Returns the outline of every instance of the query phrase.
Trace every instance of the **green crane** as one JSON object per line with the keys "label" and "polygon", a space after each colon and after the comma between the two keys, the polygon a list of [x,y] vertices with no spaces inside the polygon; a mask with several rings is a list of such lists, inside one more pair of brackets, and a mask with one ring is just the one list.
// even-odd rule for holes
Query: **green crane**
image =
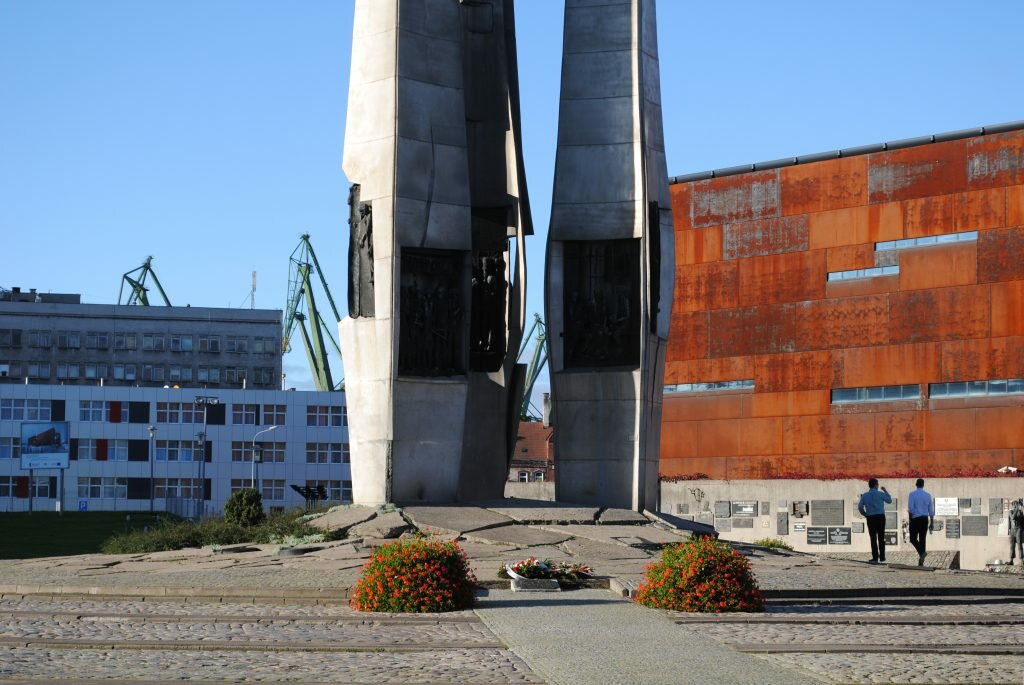
{"label": "green crane", "polygon": [[127,290],[128,296],[124,304],[132,305],[150,306],[148,294],[149,289],[146,285],[147,277],[152,278],[153,283],[166,306],[172,306],[151,265],[154,256],[148,256],[140,267],[123,274],[118,302],[120,306]]}
{"label": "green crane", "polygon": [[334,317],[335,329],[341,318],[307,233],[302,234],[298,245],[290,256],[288,293],[283,326],[282,346],[285,353],[291,350],[291,340],[294,330],[298,327],[317,390],[327,391],[344,389],[343,381],[335,385],[330,367],[326,342],[327,340],[340,357],[341,353],[339,345],[316,305],[312,284],[312,273],[316,271]]}
{"label": "green crane", "polygon": [[534,386],[544,367],[548,358],[546,339],[546,326],[539,314],[535,313],[533,323],[524,337],[517,357],[522,360],[531,340],[534,340],[534,347],[526,373],[525,386],[520,416],[524,420],[537,420],[541,418],[531,413],[531,406],[530,401]]}

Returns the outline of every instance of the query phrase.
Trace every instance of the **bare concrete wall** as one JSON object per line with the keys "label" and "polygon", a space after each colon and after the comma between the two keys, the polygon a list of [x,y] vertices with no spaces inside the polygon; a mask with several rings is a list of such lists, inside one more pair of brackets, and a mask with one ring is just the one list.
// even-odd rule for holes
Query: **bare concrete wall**
{"label": "bare concrete wall", "polygon": [[505,497],[510,498],[555,501],[555,482],[510,482],[505,485]]}
{"label": "bare concrete wall", "polygon": [[[723,539],[749,542],[768,537],[780,538],[798,551],[817,553],[871,553],[868,533],[855,531],[865,520],[855,511],[859,497],[868,487],[864,481],[842,480],[752,480],[746,481],[696,480],[661,483],[661,511],[714,524]],[[1024,478],[968,478],[926,479],[925,488],[934,498],[957,498],[957,516],[935,516],[942,527],[927,538],[928,551],[959,550],[961,569],[979,569],[995,559],[1006,560],[1010,557],[1007,518],[1009,500],[1024,497]],[[907,497],[915,488],[915,479],[880,479],[895,500],[897,520],[897,551],[915,551],[902,530],[908,518],[906,507]],[[809,544],[806,528],[850,528],[849,544]],[[802,517],[794,513],[794,502],[807,502],[809,511]],[[744,503],[756,503],[755,516],[743,515]],[[960,537],[948,537],[951,522],[960,527]],[[788,521],[788,532],[780,528],[780,516],[784,512]],[[727,504],[730,516],[716,516],[725,512]],[[832,508],[839,500],[842,508]],[[981,527],[981,518],[988,519]],[[835,519],[841,513],[841,523]],[[804,530],[796,529],[802,523]]]}

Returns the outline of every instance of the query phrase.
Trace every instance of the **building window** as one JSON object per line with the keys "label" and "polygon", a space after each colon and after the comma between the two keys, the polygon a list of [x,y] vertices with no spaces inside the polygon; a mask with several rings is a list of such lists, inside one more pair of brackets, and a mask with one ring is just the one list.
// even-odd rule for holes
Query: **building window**
{"label": "building window", "polygon": [[753,389],[755,386],[754,380],[751,379],[741,380],[693,383],[677,384],[664,386],[664,394],[687,393],[707,392],[725,390]]}
{"label": "building window", "polygon": [[322,464],[331,463],[335,464],[350,463],[350,452],[348,443],[306,443],[306,463],[311,464]]}
{"label": "building window", "polygon": [[545,480],[543,471],[535,471],[533,474],[533,480],[536,482],[542,482]]}
{"label": "building window", "polygon": [[269,354],[276,353],[278,346],[276,338],[270,337],[255,337],[253,341],[253,353]]}
{"label": "building window", "polygon": [[79,366],[76,364],[58,364],[56,376],[59,379],[77,379],[79,376]]}
{"label": "building window", "polygon": [[103,364],[86,364],[84,367],[84,378],[89,379],[95,379],[106,378],[107,374],[107,365]]}
{"label": "building window", "polygon": [[15,347],[21,347],[22,341],[22,332],[17,329],[0,329],[0,347],[8,348]]}
{"label": "building window", "polygon": [[91,349],[107,349],[109,346],[109,336],[105,333],[86,333],[86,348]]}
{"label": "building window", "polygon": [[123,364],[115,364],[113,367],[113,378],[116,380],[136,380],[136,366],[132,364],[127,365]]}
{"label": "building window", "polygon": [[170,350],[177,352],[179,351],[184,352],[193,351],[193,336],[189,334],[172,334],[170,337]]}
{"label": "building window", "polygon": [[827,278],[828,282],[857,279],[871,278],[889,275],[895,275],[899,274],[899,265],[892,265],[886,266],[835,272],[829,272]]}
{"label": "building window", "polygon": [[520,471],[518,474],[518,478],[519,482],[528,482],[529,480],[529,475],[527,471]]}
{"label": "building window", "polygon": [[29,331],[29,347],[48,348],[52,346],[51,335],[49,331]]}
{"label": "building window", "polygon": [[128,461],[128,440],[122,439],[116,440],[108,440],[108,460],[113,461]]}
{"label": "building window", "polygon": [[123,499],[127,498],[127,478],[105,477],[78,477],[78,497],[88,499],[105,498],[110,499],[119,498]]}
{"label": "building window", "polygon": [[266,442],[262,444],[262,450],[260,455],[262,463],[284,463],[286,450],[286,442]]}
{"label": "building window", "polygon": [[195,404],[190,402],[157,402],[156,419],[157,423],[180,423],[185,424],[204,423],[205,406]]}
{"label": "building window", "polygon": [[275,371],[273,368],[261,367],[254,370],[254,383],[258,385],[273,385],[275,382]]}
{"label": "building window", "polygon": [[226,336],[226,344],[225,348],[228,353],[248,353],[248,337],[232,336]]}
{"label": "building window", "polygon": [[929,385],[929,394],[930,398],[949,397],[982,396],[1024,393],[1024,379],[1016,379],[984,380],[978,381],[935,383]]}
{"label": "building window", "polygon": [[888,241],[879,242],[875,244],[876,251],[893,250],[898,250],[926,246],[971,241],[976,241],[978,237],[978,231],[968,231],[970,232],[955,233]]}
{"label": "building window", "polygon": [[307,426],[340,426],[347,425],[346,407],[317,405],[311,405],[307,407]]}
{"label": "building window", "polygon": [[77,349],[81,347],[81,338],[79,333],[75,332],[59,332],[57,336],[57,347],[60,349]]}
{"label": "building window", "polygon": [[916,384],[902,385],[879,386],[848,388],[836,388],[831,390],[831,400],[832,404],[920,399],[920,386]]}
{"label": "building window", "polygon": [[259,408],[259,404],[232,404],[232,423],[240,425],[256,425]]}
{"label": "building window", "polygon": [[156,440],[155,444],[156,452],[155,457],[156,461],[202,461],[204,457],[203,449],[198,442],[187,440]]}
{"label": "building window", "polygon": [[233,478],[230,482],[230,491],[232,496],[241,490],[249,488],[252,482],[250,479]]}
{"label": "building window", "polygon": [[30,496],[37,498],[51,498],[50,477],[42,476],[44,477],[35,477],[30,480]]}
{"label": "building window", "polygon": [[176,382],[188,382],[192,381],[192,367],[187,367],[171,366],[169,369],[169,380]]}
{"label": "building window", "polygon": [[282,501],[285,497],[285,479],[265,479],[261,481],[262,497],[264,501]]}
{"label": "building window", "polygon": [[114,350],[133,350],[137,349],[137,335],[134,333],[114,333]]}
{"label": "building window", "polygon": [[220,371],[219,367],[205,367],[202,366],[198,368],[197,381],[205,383],[220,383]]}
{"label": "building window", "polygon": [[107,403],[100,400],[81,400],[79,403],[79,420],[83,422],[96,422],[105,421],[107,417]]}
{"label": "building window", "polygon": [[220,353],[220,343],[219,336],[207,335],[200,335],[198,340],[199,346],[199,351],[201,352]]}
{"label": "building window", "polygon": [[347,480],[340,481],[338,480],[306,480],[306,487],[323,487],[327,494],[327,500],[337,502],[351,502],[352,498],[352,490],[351,481]]}
{"label": "building window", "polygon": [[225,370],[225,382],[232,384],[241,384],[245,382],[247,369],[243,367],[227,367]]}
{"label": "building window", "polygon": [[51,400],[0,399],[0,420],[27,421],[51,421]]}
{"label": "building window", "polygon": [[189,478],[156,478],[154,481],[154,498],[191,498],[196,499],[202,496],[203,492],[202,483],[201,479]]}
{"label": "building window", "polygon": [[145,351],[163,351],[164,347],[164,336],[161,334],[143,334],[143,345],[142,349]]}
{"label": "building window", "polygon": [[31,362],[26,365],[26,376],[30,378],[50,378],[50,364],[31,363]]}
{"label": "building window", "polygon": [[0,438],[0,459],[20,459],[20,438],[14,437],[9,437],[5,438]]}
{"label": "building window", "polygon": [[251,441],[232,441],[232,449],[231,453],[232,457],[232,462],[251,462],[253,453]]}
{"label": "building window", "polygon": [[0,476],[0,498],[11,498],[15,496],[14,477],[12,476]]}
{"label": "building window", "polygon": [[286,405],[282,404],[265,404],[263,407],[263,424],[269,426],[274,425],[283,426],[286,422]]}

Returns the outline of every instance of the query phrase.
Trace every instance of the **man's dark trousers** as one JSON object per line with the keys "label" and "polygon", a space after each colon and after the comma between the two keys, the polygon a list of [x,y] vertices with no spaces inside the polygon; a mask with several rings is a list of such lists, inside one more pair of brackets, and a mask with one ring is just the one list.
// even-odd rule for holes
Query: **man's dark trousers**
{"label": "man's dark trousers", "polygon": [[926,553],[926,541],[929,525],[929,516],[918,516],[910,519],[909,526],[909,535],[911,543],[917,551],[920,557],[924,557]]}
{"label": "man's dark trousers", "polygon": [[876,515],[870,515],[866,517],[868,531],[871,544],[872,559],[885,562],[885,546],[884,535],[886,519],[885,514],[880,514]]}

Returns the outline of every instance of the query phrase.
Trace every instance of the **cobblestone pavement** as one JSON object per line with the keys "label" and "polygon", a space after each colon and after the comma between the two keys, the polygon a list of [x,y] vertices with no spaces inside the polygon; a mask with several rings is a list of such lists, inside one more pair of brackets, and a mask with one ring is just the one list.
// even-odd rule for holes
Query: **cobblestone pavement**
{"label": "cobblestone pavement", "polygon": [[26,679],[34,682],[115,679],[131,681],[249,681],[333,683],[538,683],[543,681],[470,611],[414,616],[358,613],[341,606],[304,607],[160,601],[50,601],[34,598],[0,600],[0,681]]}
{"label": "cobblestone pavement", "polygon": [[682,629],[694,631],[774,664],[803,670],[831,683],[1021,683],[1024,679],[1024,603],[967,603],[955,605],[921,606],[786,606],[758,615],[699,616],[687,614],[672,614]]}

